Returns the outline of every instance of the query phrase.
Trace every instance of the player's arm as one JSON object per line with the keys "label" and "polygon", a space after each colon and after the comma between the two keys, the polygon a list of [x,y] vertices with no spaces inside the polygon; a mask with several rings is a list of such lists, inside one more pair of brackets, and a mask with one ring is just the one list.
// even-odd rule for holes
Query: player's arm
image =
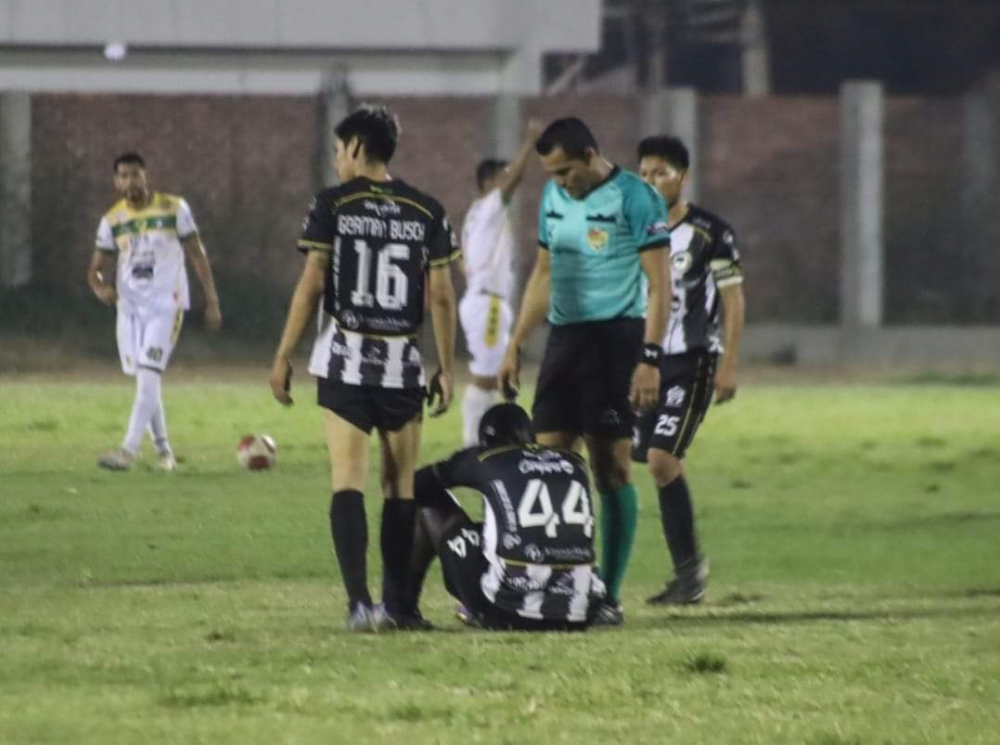
{"label": "player's arm", "polygon": [[720,404],[732,399],[735,395],[737,387],[737,373],[739,361],[739,348],[743,332],[745,313],[745,303],[742,283],[734,283],[720,288],[723,322],[723,351],[715,378],[715,403]]}
{"label": "player's arm", "polygon": [[551,278],[551,266],[549,252],[546,248],[540,247],[537,254],[536,262],[528,281],[522,301],[518,319],[498,375],[498,385],[506,398],[515,398],[520,385],[519,374],[520,350],[533,331],[543,323],[549,311]]}
{"label": "player's arm", "polygon": [[508,204],[521,181],[529,158],[533,151],[536,143],[542,132],[541,123],[531,118],[527,125],[523,141],[514,159],[507,168],[505,175],[498,185],[503,203]]}
{"label": "player's arm", "polygon": [[275,399],[285,405],[291,405],[293,401],[290,395],[290,381],[292,370],[290,360],[309,322],[314,318],[319,300],[324,293],[326,272],[328,268],[330,257],[328,250],[316,249],[309,252],[291,301],[283,333],[275,355],[270,376],[270,386]]}
{"label": "player's arm", "polygon": [[194,233],[181,240],[188,260],[194,269],[204,291],[206,305],[205,312],[205,320],[206,326],[209,330],[216,331],[220,329],[222,325],[221,311],[213,273],[203,244],[198,233]]}
{"label": "player's arm", "polygon": [[430,416],[439,416],[446,411],[453,397],[453,375],[457,318],[457,307],[454,289],[451,278],[451,263],[431,267],[429,271],[428,294],[436,347],[440,366],[431,387],[431,404],[437,399],[437,403]]}
{"label": "player's arm", "polygon": [[113,305],[117,300],[116,288],[114,283],[116,264],[116,255],[112,252],[98,248],[93,253],[87,276],[88,283],[94,294],[100,301],[108,305]]}
{"label": "player's arm", "polygon": [[645,323],[643,355],[633,377],[630,398],[633,407],[641,411],[648,411],[655,407],[659,398],[660,373],[659,364],[662,353],[662,342],[666,329],[670,306],[671,282],[668,245],[644,251],[640,255],[641,264],[648,283],[647,313]]}

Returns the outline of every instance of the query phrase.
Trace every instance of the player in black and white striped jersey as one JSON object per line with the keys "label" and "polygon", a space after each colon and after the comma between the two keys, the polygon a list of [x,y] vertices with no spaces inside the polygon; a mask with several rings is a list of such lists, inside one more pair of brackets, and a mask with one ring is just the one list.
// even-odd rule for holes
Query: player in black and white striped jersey
{"label": "player in black and white striped jersey", "polygon": [[648,463],[658,490],[663,528],[676,573],[663,591],[647,600],[652,604],[692,604],[702,600],[709,567],[698,549],[692,505],[682,460],[713,399],[722,404],[735,396],[739,347],[744,317],[742,270],[734,230],[718,217],[682,198],[690,156],[684,144],[676,137],[657,136],[644,139],[639,145],[640,176],[657,190],[667,203],[671,242],[671,270],[672,296],[670,318],[663,344],[659,406],[636,423],[632,460]]}
{"label": "player in black and white striped jersey", "polygon": [[[431,383],[431,400],[440,399],[432,417],[445,412],[451,400],[457,306],[449,266],[461,254],[443,208],[434,198],[389,175],[387,166],[394,153],[399,133],[397,118],[384,107],[363,107],[340,122],[335,129],[336,166],[342,185],[319,192],[310,206],[298,247],[307,256],[269,378],[274,397],[283,404],[290,404],[291,355],[322,300],[321,323],[308,368],[318,381],[318,401],[323,410],[332,475],[331,532],[349,600],[348,627],[355,630],[373,630],[392,625],[401,608],[401,597],[414,529],[413,478],[418,454],[426,380],[416,336],[423,321],[425,296],[429,299],[440,368]],[[368,537],[363,495],[368,475],[371,430],[379,433],[382,453],[382,487],[386,499],[382,510],[383,603],[375,607],[368,590],[366,560]]]}
{"label": "player in black and white striped jersey", "polygon": [[[579,630],[589,625],[605,592],[594,565],[594,522],[587,466],[577,453],[535,444],[528,413],[514,404],[506,403],[489,408],[480,421],[479,446],[461,450],[448,459],[418,471],[415,482],[419,515],[407,598],[409,619],[421,619],[417,606],[423,577],[435,553],[440,556],[447,589],[461,601],[473,624],[492,629],[543,630]],[[447,490],[460,486],[475,489],[483,495],[484,523],[474,524]]]}

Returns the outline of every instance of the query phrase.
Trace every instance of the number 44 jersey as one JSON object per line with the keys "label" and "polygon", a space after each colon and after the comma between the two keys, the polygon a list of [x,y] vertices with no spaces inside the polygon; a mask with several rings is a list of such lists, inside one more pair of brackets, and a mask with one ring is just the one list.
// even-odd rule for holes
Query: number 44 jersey
{"label": "number 44 jersey", "polygon": [[479,491],[484,496],[484,520],[482,536],[484,571],[480,583],[485,597],[497,607],[526,618],[580,622],[587,617],[591,602],[604,595],[604,587],[595,570],[594,521],[586,464],[573,452],[531,444],[490,449],[478,447],[461,451],[433,468],[445,489],[462,485]]}
{"label": "number 44 jersey", "polygon": [[330,251],[320,328],[309,367],[311,374],[349,384],[394,388],[421,387],[424,383],[423,368],[415,337],[424,317],[426,275],[430,268],[448,265],[461,254],[442,206],[435,199],[399,180],[377,182],[359,177],[340,186],[324,190],[315,197],[307,215],[298,247],[302,251]]}

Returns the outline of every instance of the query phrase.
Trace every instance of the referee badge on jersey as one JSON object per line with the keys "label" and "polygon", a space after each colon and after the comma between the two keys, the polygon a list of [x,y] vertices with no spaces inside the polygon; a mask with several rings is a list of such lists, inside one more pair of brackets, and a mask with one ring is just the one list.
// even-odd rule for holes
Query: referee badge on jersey
{"label": "referee badge on jersey", "polygon": [[609,239],[609,235],[607,231],[600,228],[592,227],[588,229],[587,237],[589,245],[596,251],[601,251],[607,246]]}

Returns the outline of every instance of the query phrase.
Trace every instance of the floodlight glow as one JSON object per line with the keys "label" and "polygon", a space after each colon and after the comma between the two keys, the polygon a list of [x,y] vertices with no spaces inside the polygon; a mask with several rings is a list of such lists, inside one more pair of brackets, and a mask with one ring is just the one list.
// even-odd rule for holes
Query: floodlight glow
{"label": "floodlight glow", "polygon": [[125,58],[127,54],[127,45],[122,42],[108,42],[104,49],[104,57],[110,61],[119,61]]}

